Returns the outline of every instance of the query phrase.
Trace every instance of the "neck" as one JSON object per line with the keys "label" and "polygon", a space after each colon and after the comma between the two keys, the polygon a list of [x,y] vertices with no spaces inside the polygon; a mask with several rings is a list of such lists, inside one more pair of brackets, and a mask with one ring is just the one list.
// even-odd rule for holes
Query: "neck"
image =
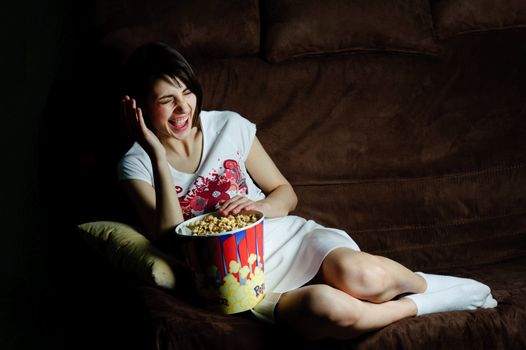
{"label": "neck", "polygon": [[168,137],[161,141],[167,152],[172,154],[178,157],[184,158],[188,157],[193,153],[198,135],[198,127],[193,127],[188,135],[185,139],[181,140],[177,139],[173,137]]}

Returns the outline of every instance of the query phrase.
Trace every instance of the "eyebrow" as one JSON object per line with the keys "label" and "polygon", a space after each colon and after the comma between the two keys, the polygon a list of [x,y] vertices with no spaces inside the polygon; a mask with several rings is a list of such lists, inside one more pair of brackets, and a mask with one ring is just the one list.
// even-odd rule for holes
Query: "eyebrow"
{"label": "eyebrow", "polygon": [[[170,98],[174,95],[170,94],[165,94],[167,95],[162,95],[157,98],[157,100],[161,100],[166,98]],[[183,92],[188,91],[192,91],[187,87],[186,86],[183,90]]]}

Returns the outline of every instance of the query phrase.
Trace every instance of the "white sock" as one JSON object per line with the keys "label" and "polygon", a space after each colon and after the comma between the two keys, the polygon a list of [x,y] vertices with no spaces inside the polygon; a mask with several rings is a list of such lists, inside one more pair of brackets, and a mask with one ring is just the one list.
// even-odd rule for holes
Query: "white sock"
{"label": "white sock", "polygon": [[405,298],[410,298],[417,305],[417,316],[433,313],[450,311],[469,310],[473,310],[484,306],[490,292],[490,288],[482,284],[467,283],[458,285],[435,292],[429,292],[405,296]]}
{"label": "white sock", "polygon": [[421,272],[416,272],[416,274],[420,275],[426,280],[427,284],[427,288],[425,292],[429,292],[433,293],[438,291],[462,284],[476,284],[480,285],[485,286],[484,284],[473,279],[463,278],[445,275],[428,274]]}
{"label": "white sock", "polygon": [[490,293],[487,298],[485,300],[483,306],[482,304],[482,308],[495,308],[498,304],[498,302],[493,297]]}
{"label": "white sock", "polygon": [[[456,286],[462,284],[476,284],[486,286],[486,285],[473,279],[463,278],[445,275],[428,274],[421,272],[414,272],[421,276],[426,280],[427,286],[425,293],[431,293]],[[490,293],[484,302],[482,308],[495,308],[498,304]]]}

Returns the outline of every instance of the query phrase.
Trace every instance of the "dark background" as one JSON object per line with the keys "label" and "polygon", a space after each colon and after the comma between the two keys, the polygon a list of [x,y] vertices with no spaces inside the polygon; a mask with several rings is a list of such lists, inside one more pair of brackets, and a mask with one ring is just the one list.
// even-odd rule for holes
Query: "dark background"
{"label": "dark background", "polygon": [[76,225],[83,222],[102,220],[122,220],[114,208],[126,208],[116,182],[114,167],[118,158],[129,144],[117,118],[120,92],[118,88],[119,74],[114,63],[109,63],[107,53],[101,51],[89,21],[94,2],[57,0],[42,1],[26,0],[0,5],[2,87],[0,139],[2,156],[1,177],[2,192],[0,255],[0,349],[135,349],[145,349],[144,343],[133,336],[144,333],[144,325],[129,303],[138,303],[133,294],[123,292],[130,280],[112,270],[110,264],[94,254],[75,232]]}
{"label": "dark background", "polygon": [[42,127],[45,122],[43,116],[49,92],[53,82],[67,64],[66,48],[68,37],[76,31],[72,7],[62,0],[32,1],[2,2],[0,13],[2,60],[1,146],[2,158],[1,174],[2,222],[0,265],[1,269],[0,306],[0,349],[23,349],[62,348],[61,342],[63,330],[53,310],[53,303],[56,299],[56,289],[49,280],[51,266],[43,244],[49,233],[49,223],[42,210],[39,180],[39,162]]}

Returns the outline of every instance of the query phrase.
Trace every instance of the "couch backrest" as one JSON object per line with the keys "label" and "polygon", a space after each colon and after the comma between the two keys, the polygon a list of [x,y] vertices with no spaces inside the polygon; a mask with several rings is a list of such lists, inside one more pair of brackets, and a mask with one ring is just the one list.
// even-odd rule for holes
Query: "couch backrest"
{"label": "couch backrest", "polygon": [[157,0],[146,2],[135,0],[96,0],[89,11],[91,29],[103,46],[110,47],[125,57],[137,46],[148,41],[163,41],[175,47],[188,57],[229,57],[244,56],[259,53],[269,61],[276,62],[313,55],[371,52],[385,52],[433,54],[440,53],[443,40],[469,33],[526,28],[526,3],[521,0],[511,0],[503,2],[491,0],[363,0],[354,1],[340,0],[319,1],[315,0],[235,0],[223,1],[209,0],[179,1]]}
{"label": "couch backrest", "polygon": [[[160,39],[176,47],[188,57],[204,86],[204,109],[233,109],[258,124],[258,136],[298,193],[301,201],[296,213],[348,231],[365,250],[387,255],[417,269],[462,264],[477,259],[482,262],[526,253],[519,240],[526,227],[526,77],[526,16],[524,0],[498,2],[487,0],[323,1],[309,0],[165,1],[97,0],[90,33],[96,33],[96,51],[117,53],[118,62],[142,42]],[[109,177],[104,190],[113,186],[114,159],[108,160],[108,149],[113,147],[119,96],[112,65],[99,69],[106,56],[87,79],[84,88],[94,102],[77,111],[79,124],[69,142],[82,151],[71,153],[77,164],[63,167],[80,175],[66,189],[83,180],[80,210],[104,208],[111,212],[112,202],[90,197],[102,188],[96,184]],[[60,127],[60,117],[71,123],[68,114],[76,104],[52,116]],[[92,219],[109,219],[105,215]]]}
{"label": "couch backrest", "polygon": [[102,45],[111,48],[119,53],[122,58],[131,53],[133,49],[143,43],[151,41],[163,41],[176,48],[188,58],[196,57],[232,57],[256,54],[259,50],[260,42],[260,16],[258,0],[240,0],[218,1],[213,0],[181,1],[154,0],[150,1],[124,0],[97,0],[94,7],[91,24]]}

